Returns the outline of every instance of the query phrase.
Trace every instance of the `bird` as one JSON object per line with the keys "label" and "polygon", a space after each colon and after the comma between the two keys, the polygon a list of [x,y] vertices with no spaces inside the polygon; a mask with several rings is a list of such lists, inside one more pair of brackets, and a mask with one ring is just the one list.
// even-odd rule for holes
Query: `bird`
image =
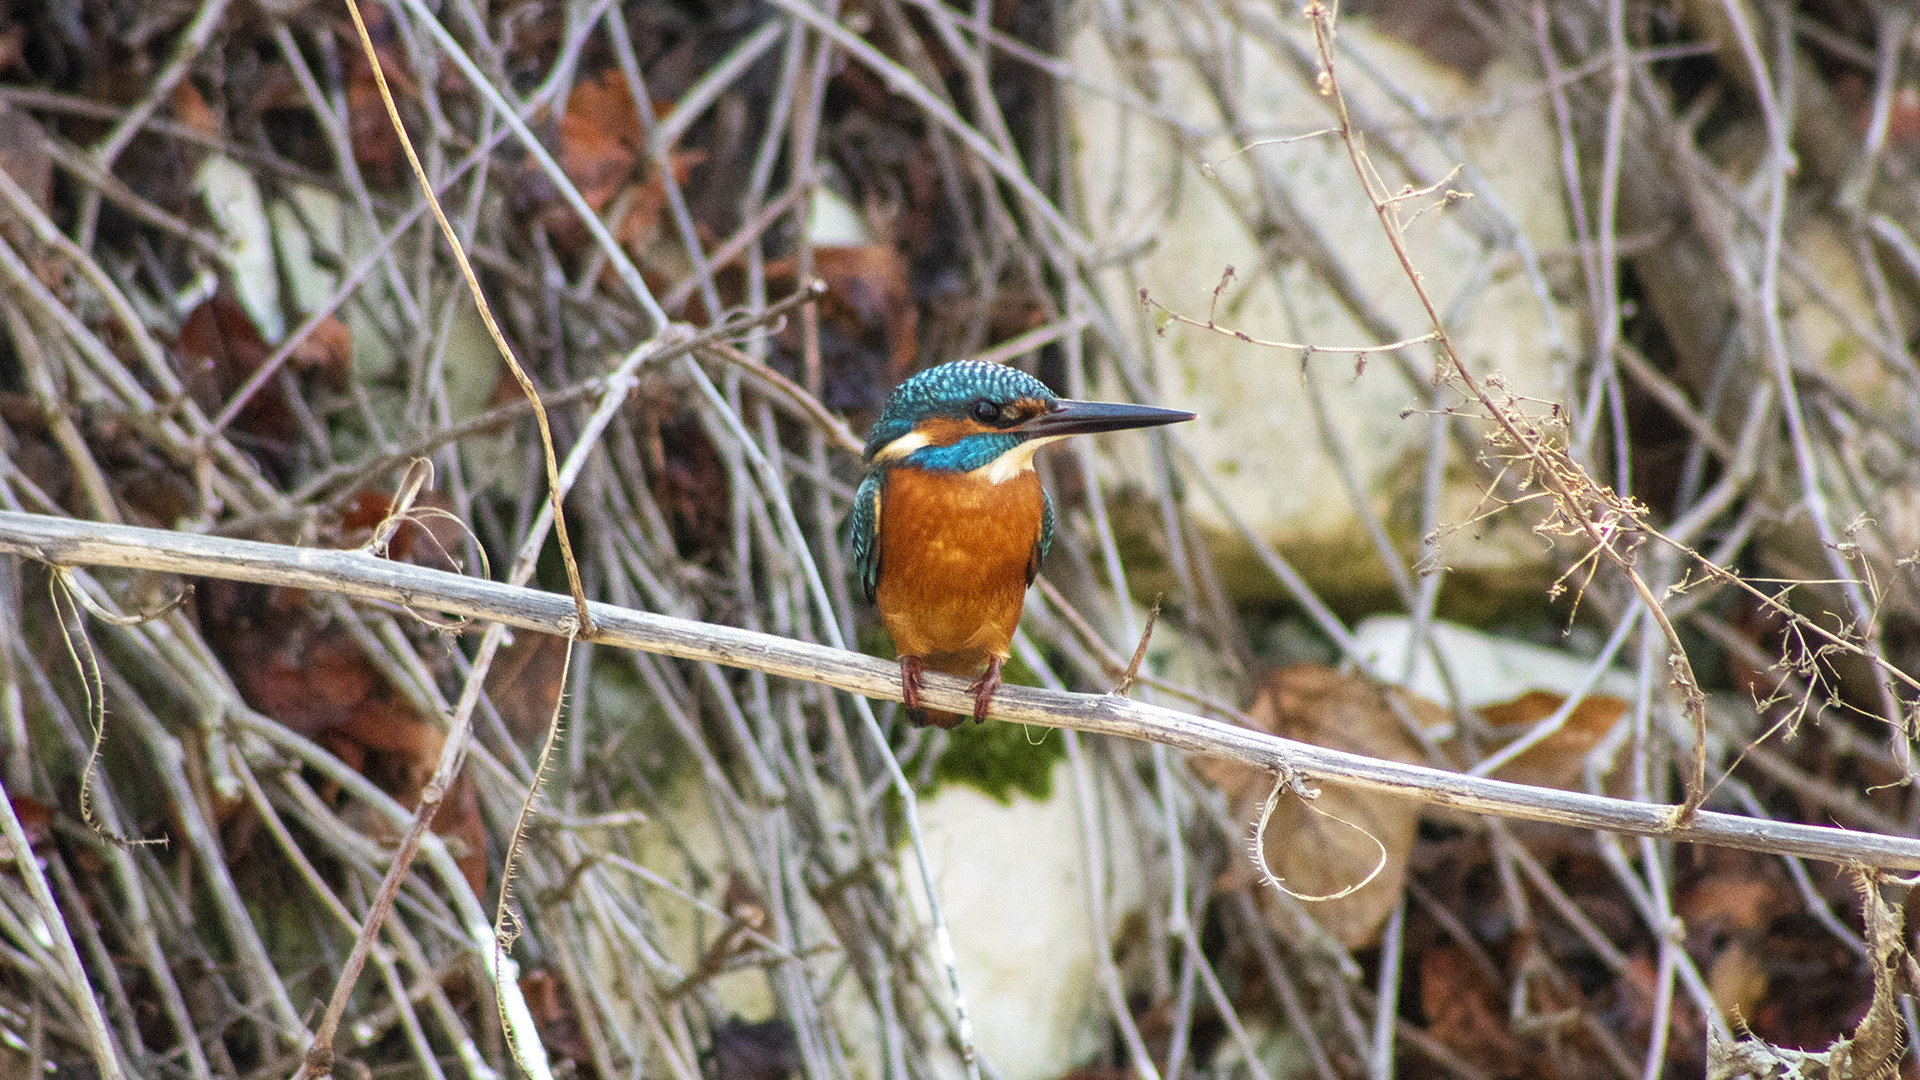
{"label": "bird", "polygon": [[1054,535],[1055,510],[1033,467],[1036,451],[1071,435],[1162,425],[1195,419],[1193,413],[1138,405],[1060,399],[1039,379],[1011,366],[981,361],[956,361],[929,367],[895,387],[869,434],[862,456],[868,470],[856,491],[849,522],[853,563],[862,593],[892,637],[902,677],[902,697],[911,724],[952,729],[965,718],[922,705],[922,674],[926,669],[975,678],[972,717],[983,722],[1007,660],[1027,590],[1040,570]]}

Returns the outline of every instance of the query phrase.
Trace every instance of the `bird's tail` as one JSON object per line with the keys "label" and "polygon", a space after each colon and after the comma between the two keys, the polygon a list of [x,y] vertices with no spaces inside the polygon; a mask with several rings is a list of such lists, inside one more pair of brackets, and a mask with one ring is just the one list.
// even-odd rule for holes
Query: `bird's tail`
{"label": "bird's tail", "polygon": [[[918,727],[933,726],[946,730],[952,730],[965,722],[970,714],[957,713],[924,707],[906,709],[909,722]],[[978,663],[963,657],[929,659],[923,662],[924,669],[970,678],[978,674]]]}
{"label": "bird's tail", "polygon": [[951,731],[965,722],[967,715],[922,707],[906,709],[909,722],[918,727],[932,726]]}

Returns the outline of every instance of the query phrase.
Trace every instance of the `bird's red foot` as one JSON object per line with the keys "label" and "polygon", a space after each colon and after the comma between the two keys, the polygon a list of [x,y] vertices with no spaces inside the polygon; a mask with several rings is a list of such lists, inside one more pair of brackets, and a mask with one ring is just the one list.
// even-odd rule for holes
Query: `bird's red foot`
{"label": "bird's red foot", "polygon": [[1002,684],[1001,674],[1002,660],[998,657],[991,657],[984,673],[979,676],[970,688],[974,698],[973,718],[977,723],[985,720],[993,695]]}
{"label": "bird's red foot", "polygon": [[915,655],[900,655],[898,659],[902,679],[903,701],[910,722],[917,726],[926,726],[929,721],[928,711],[921,703],[923,663],[923,657]]}

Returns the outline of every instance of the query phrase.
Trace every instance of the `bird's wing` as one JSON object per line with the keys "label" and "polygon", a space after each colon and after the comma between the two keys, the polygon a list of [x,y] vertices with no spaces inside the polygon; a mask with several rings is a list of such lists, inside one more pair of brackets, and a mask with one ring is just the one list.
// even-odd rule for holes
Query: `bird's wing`
{"label": "bird's wing", "polygon": [[1026,572],[1026,582],[1030,586],[1039,572],[1042,564],[1050,549],[1055,519],[1054,507],[1049,493],[1042,488],[1042,508],[1041,527],[1032,549]]}
{"label": "bird's wing", "polygon": [[849,521],[853,561],[858,574],[863,595],[868,603],[875,603],[880,575],[879,531],[882,493],[886,469],[875,468],[863,479],[856,492]]}

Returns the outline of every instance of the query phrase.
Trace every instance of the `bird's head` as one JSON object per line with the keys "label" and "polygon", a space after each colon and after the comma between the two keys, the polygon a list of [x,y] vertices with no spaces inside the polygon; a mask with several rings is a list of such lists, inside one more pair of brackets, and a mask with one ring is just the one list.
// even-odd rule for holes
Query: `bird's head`
{"label": "bird's head", "polygon": [[869,435],[864,458],[871,463],[895,463],[937,471],[970,472],[985,469],[989,480],[997,483],[1031,467],[1032,456],[1040,447],[1070,435],[1167,424],[1193,419],[1192,413],[1129,404],[1079,401],[1058,398],[1039,380],[1015,368],[987,362],[960,361],[929,368],[902,382],[893,392]]}

